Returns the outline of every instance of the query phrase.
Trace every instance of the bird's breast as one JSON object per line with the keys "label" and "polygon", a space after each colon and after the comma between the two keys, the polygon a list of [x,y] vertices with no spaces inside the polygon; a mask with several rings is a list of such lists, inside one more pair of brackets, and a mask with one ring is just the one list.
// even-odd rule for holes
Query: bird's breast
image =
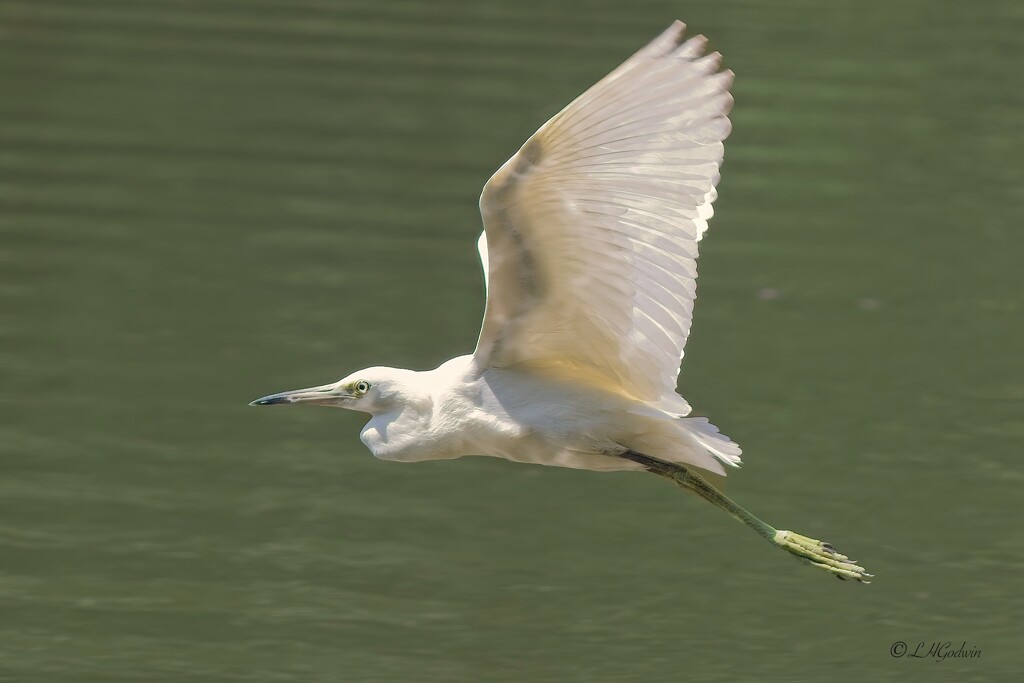
{"label": "bird's breast", "polygon": [[400,412],[376,415],[363,427],[359,437],[375,457],[385,460],[408,462],[454,458],[469,454],[466,450],[464,432],[460,425],[452,421],[437,420],[436,410],[422,413],[406,409]]}

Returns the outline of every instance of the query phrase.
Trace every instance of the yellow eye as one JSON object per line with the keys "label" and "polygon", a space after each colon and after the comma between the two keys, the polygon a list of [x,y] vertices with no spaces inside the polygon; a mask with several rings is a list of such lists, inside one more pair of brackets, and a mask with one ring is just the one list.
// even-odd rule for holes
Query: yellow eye
{"label": "yellow eye", "polygon": [[369,390],[370,386],[369,382],[363,381],[358,381],[355,386],[355,392],[360,395],[365,394]]}

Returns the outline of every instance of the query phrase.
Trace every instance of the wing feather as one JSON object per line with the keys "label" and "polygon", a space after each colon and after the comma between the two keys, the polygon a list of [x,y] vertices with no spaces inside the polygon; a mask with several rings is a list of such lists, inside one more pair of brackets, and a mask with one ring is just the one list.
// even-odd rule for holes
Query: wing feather
{"label": "wing feather", "polygon": [[485,230],[478,243],[488,288],[487,308],[475,355],[479,363],[495,367],[554,366],[573,371],[670,412],[688,414],[689,406],[675,392],[679,366],[692,320],[698,245],[710,219],[730,120],[732,71],[720,71],[721,55],[705,54],[706,40],[702,35],[683,41],[685,26],[679,21],[571,103],[537,131],[488,181],[480,198]]}

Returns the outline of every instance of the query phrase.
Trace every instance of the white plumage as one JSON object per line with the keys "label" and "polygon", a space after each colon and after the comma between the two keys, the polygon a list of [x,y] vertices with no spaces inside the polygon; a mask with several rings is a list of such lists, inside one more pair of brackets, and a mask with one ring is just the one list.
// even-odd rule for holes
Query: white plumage
{"label": "white plumage", "polygon": [[476,350],[425,372],[378,367],[360,370],[333,384],[267,396],[254,404],[306,403],[338,406],[372,414],[360,437],[375,456],[386,460],[415,461],[486,455],[522,462],[597,470],[646,469],[668,477],[734,514],[774,543],[843,577],[863,580],[863,572],[813,539],[775,530],[740,508],[689,468],[725,474],[724,465],[739,465],[740,448],[704,418],[689,418],[690,406],[676,391],[677,376],[692,318],[699,241],[708,227],[730,122],[732,71],[721,71],[719,53],[706,54],[703,35],[683,41],[684,24],[677,22],[547,122],[487,181],[479,203],[485,229],[477,242],[487,285],[486,310]]}

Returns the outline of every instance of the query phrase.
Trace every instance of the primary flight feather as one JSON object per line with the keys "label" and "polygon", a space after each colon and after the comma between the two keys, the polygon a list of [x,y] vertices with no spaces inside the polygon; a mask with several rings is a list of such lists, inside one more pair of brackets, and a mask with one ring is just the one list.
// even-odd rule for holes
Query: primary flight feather
{"label": "primary flight feather", "polygon": [[678,21],[544,124],[488,181],[479,200],[485,230],[477,241],[487,286],[486,309],[476,351],[424,372],[382,367],[366,368],[327,385],[271,395],[254,401],[253,405],[320,404],[370,413],[360,439],[381,459],[415,461],[486,455],[522,462],[597,470],[647,470],[670,479],[732,514],[777,546],[844,579],[866,580],[871,575],[828,544],[769,526],[725,496],[701,475],[701,470],[721,474],[740,463],[740,448],[705,419],[687,417],[691,406],[675,391],[679,368],[692,319],[699,242],[708,226],[730,123],[732,71],[720,70],[721,54],[705,54],[705,37],[684,38],[685,25]]}

